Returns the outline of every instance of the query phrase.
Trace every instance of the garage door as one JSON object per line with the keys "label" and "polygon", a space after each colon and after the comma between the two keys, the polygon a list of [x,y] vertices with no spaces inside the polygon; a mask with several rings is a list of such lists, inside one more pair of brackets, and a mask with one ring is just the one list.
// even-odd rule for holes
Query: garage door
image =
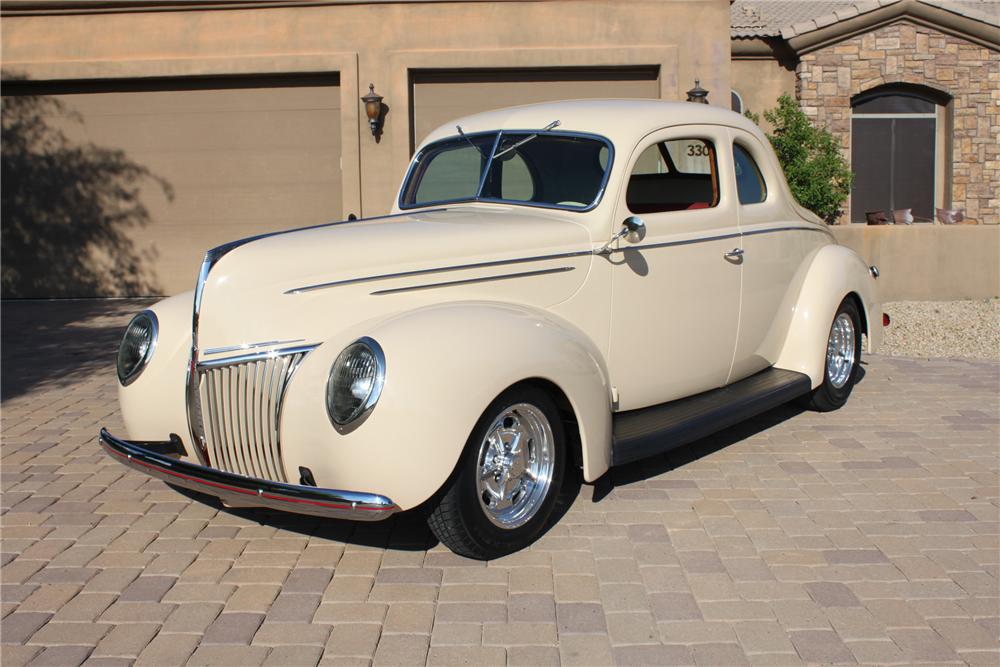
{"label": "garage door", "polygon": [[415,71],[411,73],[411,97],[413,104],[413,146],[417,145],[432,131],[445,122],[468,114],[515,105],[570,99],[593,98],[659,98],[658,67],[630,67],[626,68],[564,68],[529,70],[497,70]]}
{"label": "garage door", "polygon": [[[4,249],[4,263],[19,273],[16,290],[5,275],[5,295],[38,297],[176,293],[192,288],[204,251],[225,241],[274,230],[313,224],[341,217],[340,96],[337,76],[178,80],[156,82],[4,85],[4,186],[18,192],[20,204],[4,196],[5,241],[22,245],[16,256]],[[47,140],[15,148],[8,127],[14,112],[30,116]],[[22,240],[6,230],[9,215],[25,227]],[[20,164],[8,169],[8,155],[18,153]]]}

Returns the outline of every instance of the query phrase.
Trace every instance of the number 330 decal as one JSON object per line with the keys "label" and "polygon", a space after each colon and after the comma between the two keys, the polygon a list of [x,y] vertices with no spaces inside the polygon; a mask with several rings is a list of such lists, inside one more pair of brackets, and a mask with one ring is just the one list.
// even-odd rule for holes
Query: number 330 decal
{"label": "number 330 decal", "polygon": [[687,148],[688,148],[687,153],[688,156],[708,156],[709,152],[708,147],[704,144],[689,144]]}

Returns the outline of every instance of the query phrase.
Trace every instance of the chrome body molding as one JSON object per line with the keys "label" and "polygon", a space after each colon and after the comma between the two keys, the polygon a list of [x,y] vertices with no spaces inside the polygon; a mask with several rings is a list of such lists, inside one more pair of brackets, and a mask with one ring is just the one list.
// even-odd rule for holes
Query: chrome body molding
{"label": "chrome body molding", "polygon": [[640,250],[679,246],[689,245],[728,239],[738,239],[744,237],[790,231],[806,231],[823,233],[829,235],[829,231],[816,226],[806,226],[790,226],[730,233],[712,236],[657,243],[631,245],[614,249],[610,252],[622,252],[626,250]]}
{"label": "chrome body molding", "polygon": [[291,339],[289,340],[276,340],[245,344],[234,345],[223,347],[212,348],[204,350],[203,354],[208,355],[212,355],[253,349],[265,347],[272,347],[280,345],[289,345],[295,343],[300,343],[305,342],[305,339]]}
{"label": "chrome body molding", "polygon": [[241,355],[201,361],[198,365],[198,369],[219,367],[262,360],[279,356],[292,355],[309,352],[316,348],[320,344],[308,344],[270,350],[261,351]]}
{"label": "chrome body molding", "polygon": [[570,258],[592,255],[594,251],[588,250],[500,260],[467,264],[438,267],[402,272],[369,276],[304,286],[288,290],[283,294],[298,294],[317,290],[344,286],[362,283],[424,275],[518,264]]}
{"label": "chrome body molding", "polygon": [[376,494],[323,488],[311,486],[288,484],[239,475],[183,461],[153,450],[158,445],[175,445],[175,443],[157,443],[131,442],[114,437],[103,427],[100,433],[100,445],[114,458],[125,465],[174,485],[215,496],[234,506],[262,507],[324,517],[368,521],[382,520],[400,510],[390,498]]}
{"label": "chrome body molding", "polygon": [[[433,274],[545,261],[572,258],[591,255],[604,256],[629,250],[638,250],[687,245],[748,236],[790,231],[805,231],[822,233],[830,235],[830,231],[814,226],[803,225],[755,230],[667,242],[631,245],[615,248],[608,248],[606,244],[598,248],[560,253],[465,264],[444,266],[401,272],[373,275],[301,286],[287,290],[283,294],[290,295],[300,294],[313,291],[370,282]],[[377,290],[371,294],[379,295],[424,288],[423,286]],[[465,284],[466,280],[427,286],[432,287],[454,284]],[[480,279],[471,279],[467,282],[475,282]],[[517,277],[516,273],[509,277]]]}
{"label": "chrome body molding", "polygon": [[554,268],[474,278],[434,283],[430,283],[411,286],[378,290],[371,292],[373,296],[394,294],[413,291],[496,281],[561,273],[574,270],[573,265]]}

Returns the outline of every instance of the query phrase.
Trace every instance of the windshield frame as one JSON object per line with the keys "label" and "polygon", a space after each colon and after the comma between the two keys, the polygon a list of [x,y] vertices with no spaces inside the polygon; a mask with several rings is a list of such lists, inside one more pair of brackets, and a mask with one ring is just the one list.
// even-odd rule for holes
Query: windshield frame
{"label": "windshield frame", "polygon": [[[603,200],[614,164],[615,150],[613,143],[606,137],[593,133],[558,130],[509,129],[497,130],[490,130],[450,135],[425,145],[411,161],[401,185],[396,204],[400,210],[410,210],[448,204],[482,202],[561,210],[583,213],[593,211]],[[573,137],[600,141],[608,150],[607,163],[594,200],[585,207],[579,207],[481,196],[487,175],[492,167],[496,152],[505,134],[568,137]],[[480,176],[479,183],[475,196],[408,204],[404,203],[404,196],[411,179],[418,165],[418,157],[429,149],[442,143],[460,141],[487,135],[496,135],[487,161]]]}

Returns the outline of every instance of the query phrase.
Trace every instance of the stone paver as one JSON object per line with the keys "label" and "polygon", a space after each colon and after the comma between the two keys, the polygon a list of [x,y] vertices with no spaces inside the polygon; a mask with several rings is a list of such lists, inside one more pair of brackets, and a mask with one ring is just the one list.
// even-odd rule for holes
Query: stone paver
{"label": "stone paver", "polygon": [[229,511],[125,469],[102,454],[95,440],[100,426],[121,432],[113,357],[122,326],[146,302],[3,303],[2,502],[2,664],[277,665],[357,664],[528,665],[995,664],[1000,663],[1000,514],[1000,363],[870,357],[850,403],[841,411],[821,415],[784,407],[672,454],[617,470],[595,487],[583,486],[562,518],[529,550],[486,564],[458,557],[435,543],[418,516],[401,515],[384,524],[362,525],[256,511]]}

